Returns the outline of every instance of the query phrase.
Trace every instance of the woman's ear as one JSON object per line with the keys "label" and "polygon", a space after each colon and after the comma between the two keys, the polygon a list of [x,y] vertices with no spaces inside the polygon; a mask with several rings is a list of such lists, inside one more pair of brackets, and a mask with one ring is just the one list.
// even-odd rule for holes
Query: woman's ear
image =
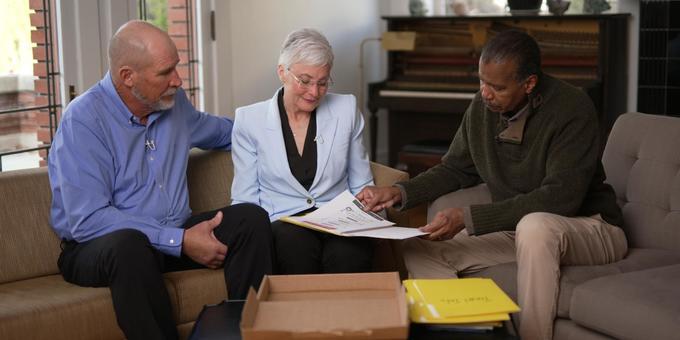
{"label": "woman's ear", "polygon": [[281,83],[285,83],[284,78],[285,80],[285,69],[283,65],[279,64],[277,67],[277,73],[279,78],[281,82]]}

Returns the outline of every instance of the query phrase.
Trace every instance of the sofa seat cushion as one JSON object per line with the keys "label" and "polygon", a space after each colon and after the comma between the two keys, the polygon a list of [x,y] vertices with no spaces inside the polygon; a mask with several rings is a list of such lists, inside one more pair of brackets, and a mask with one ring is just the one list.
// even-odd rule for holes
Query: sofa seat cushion
{"label": "sofa seat cushion", "polygon": [[467,277],[480,277],[489,278],[493,280],[513,301],[517,302],[517,266],[516,262],[510,262],[492,266],[481,271],[464,276]]}
{"label": "sofa seat cushion", "polygon": [[669,339],[676,338],[680,332],[680,290],[680,264],[626,273],[604,277],[589,281],[575,288],[571,303],[571,319],[578,324],[598,331],[616,338],[639,339]]}
{"label": "sofa seat cushion", "polygon": [[662,249],[654,249],[632,248],[623,260],[611,264],[594,266],[562,266],[557,316],[566,318],[570,318],[570,310],[573,292],[576,287],[590,280],[605,276],[642,270],[676,264],[680,264],[680,252]]}
{"label": "sofa seat cushion", "polygon": [[[604,276],[676,264],[680,264],[680,252],[662,249],[653,249],[631,248],[623,260],[611,264],[595,266],[562,266],[561,271],[560,290],[558,300],[558,309],[557,313],[559,317],[569,318],[570,312],[570,304],[574,288],[587,281]],[[513,300],[517,302],[516,263],[512,262],[491,267],[470,276],[492,278]]]}
{"label": "sofa seat cushion", "polygon": [[569,319],[558,318],[554,320],[553,331],[553,340],[613,340],[613,338],[584,327],[580,326]]}
{"label": "sofa seat cushion", "polygon": [[[65,282],[60,274],[0,284],[0,339],[22,339],[29,333],[31,338],[42,339],[122,339],[124,335],[117,325],[109,289],[81,287]],[[177,323],[182,324],[195,320],[204,305],[218,303],[226,297],[226,289],[222,270],[199,269],[165,274],[166,286],[169,293]]]}
{"label": "sofa seat cushion", "polygon": [[65,282],[60,275],[52,275],[31,279],[17,281],[0,285],[0,339],[21,339],[30,334],[30,338],[39,339],[120,339],[124,337],[117,324],[108,288],[84,288]]}
{"label": "sofa seat cushion", "polygon": [[165,276],[166,283],[175,315],[178,324],[194,321],[198,316],[204,305],[209,304],[216,304],[227,298],[227,293],[223,270],[201,269],[183,271],[166,273]]}

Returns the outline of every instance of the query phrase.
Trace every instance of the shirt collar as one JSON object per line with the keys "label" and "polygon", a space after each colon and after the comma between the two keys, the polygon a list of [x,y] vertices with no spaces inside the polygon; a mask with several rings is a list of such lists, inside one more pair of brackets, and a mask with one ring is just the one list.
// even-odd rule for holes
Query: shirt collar
{"label": "shirt collar", "polygon": [[117,114],[121,115],[127,122],[139,124],[139,119],[135,117],[129,109],[122,100],[120,96],[116,90],[111,77],[110,72],[107,72],[105,76],[100,83],[105,93],[111,100],[118,109],[119,110],[115,110]]}
{"label": "shirt collar", "polygon": [[[104,78],[100,82],[103,88],[105,93],[113,102],[117,106],[118,110],[114,110],[124,119],[131,124],[135,124],[142,125],[137,117],[131,112],[127,106],[122,100],[119,94],[116,90],[111,77],[110,72],[107,72]],[[159,111],[153,112],[148,116],[148,118],[146,126],[150,126],[160,115],[159,113],[164,111]],[[181,94],[181,89],[177,91]],[[175,104],[177,106],[177,98]]]}
{"label": "shirt collar", "polygon": [[503,118],[505,118],[509,121],[511,122],[516,120],[529,111],[529,100],[525,106],[524,106],[512,116],[508,118],[507,117],[506,113],[504,113],[502,114]]}

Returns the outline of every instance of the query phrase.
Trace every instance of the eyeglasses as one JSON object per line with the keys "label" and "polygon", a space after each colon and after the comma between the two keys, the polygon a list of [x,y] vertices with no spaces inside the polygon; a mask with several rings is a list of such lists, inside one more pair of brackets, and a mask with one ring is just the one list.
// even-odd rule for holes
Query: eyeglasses
{"label": "eyeglasses", "polygon": [[290,75],[294,78],[300,88],[307,90],[314,86],[318,86],[319,90],[327,90],[333,84],[333,80],[330,78],[324,79],[314,82],[309,79],[301,79],[291,72],[289,67],[287,70]]}

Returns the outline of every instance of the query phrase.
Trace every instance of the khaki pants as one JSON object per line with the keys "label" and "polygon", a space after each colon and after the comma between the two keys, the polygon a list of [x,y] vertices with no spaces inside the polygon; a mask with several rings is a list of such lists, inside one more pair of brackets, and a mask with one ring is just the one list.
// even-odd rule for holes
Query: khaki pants
{"label": "khaki pants", "polygon": [[[622,259],[627,251],[627,240],[622,230],[603,221],[599,216],[570,218],[548,213],[530,213],[520,220],[514,232],[498,232],[477,236],[469,236],[465,230],[449,241],[428,241],[417,238],[406,240],[403,245],[405,263],[412,278],[452,278],[480,271],[492,265],[516,261],[518,265],[518,301],[522,310],[520,314],[520,335],[523,340],[551,339],[559,292],[560,265],[594,265],[611,263]],[[447,207],[460,207],[491,202],[490,195],[484,184],[475,187],[454,192],[438,198],[428,209],[428,222],[436,212]]]}

